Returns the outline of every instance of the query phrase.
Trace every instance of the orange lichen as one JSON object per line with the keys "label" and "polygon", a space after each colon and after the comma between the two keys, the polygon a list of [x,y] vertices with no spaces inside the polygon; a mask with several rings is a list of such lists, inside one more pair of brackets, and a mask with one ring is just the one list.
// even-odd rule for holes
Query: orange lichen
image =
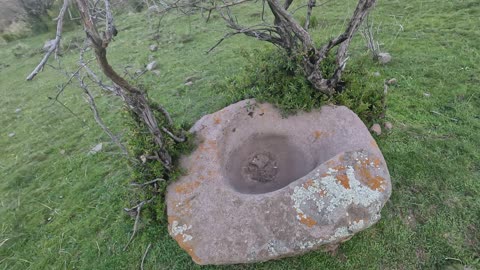
{"label": "orange lichen", "polygon": [[312,227],[318,223],[313,219],[303,214],[299,214],[300,222],[308,227]]}
{"label": "orange lichen", "polygon": [[379,158],[374,158],[373,163],[375,167],[380,167],[378,166],[382,163],[381,162]]}
{"label": "orange lichen", "polygon": [[330,160],[326,162],[326,165],[330,167],[334,166],[336,163],[336,161],[334,160]]}
{"label": "orange lichen", "polygon": [[317,130],[315,131],[314,131],[313,135],[315,139],[318,139],[322,136],[323,132],[322,132],[318,130]]}
{"label": "orange lichen", "polygon": [[312,186],[314,182],[313,183],[313,179],[308,179],[302,186],[304,187],[302,188],[308,189],[308,187]]}
{"label": "orange lichen", "polygon": [[208,150],[208,147],[203,143],[198,146],[198,151],[200,152],[204,152],[202,151]]}
{"label": "orange lichen", "polygon": [[346,170],[346,167],[343,165],[339,165],[335,166],[331,169],[333,169],[340,173],[343,172],[347,171]]}
{"label": "orange lichen", "polygon": [[371,145],[372,146],[376,148],[378,148],[378,145],[374,139],[372,139],[370,143]]}
{"label": "orange lichen", "polygon": [[338,181],[344,188],[349,189],[350,189],[350,185],[349,180],[346,174],[338,174],[336,177]]}
{"label": "orange lichen", "polygon": [[384,191],[383,184],[384,186],[385,179],[379,176],[376,176],[368,180],[367,185],[368,185],[370,189],[375,190]]}
{"label": "orange lichen", "polygon": [[175,188],[175,192],[178,193],[183,194],[187,194],[193,192],[200,184],[200,182],[198,181],[193,181],[195,182],[186,183],[177,185]]}
{"label": "orange lichen", "polygon": [[210,140],[207,142],[211,149],[212,148],[216,148],[217,146],[217,144],[215,140]]}
{"label": "orange lichen", "polygon": [[[362,160],[360,164],[356,164],[355,166],[355,170],[357,171],[360,176],[362,181],[367,184],[368,187],[373,190],[377,190],[382,192],[385,190],[384,187],[385,179],[380,176],[373,176],[369,168],[368,167],[370,162],[369,159],[365,159],[367,160]],[[373,163],[375,164],[376,161],[374,159]]]}
{"label": "orange lichen", "polygon": [[214,123],[216,124],[220,124],[221,123],[221,119],[218,117],[214,117]]}

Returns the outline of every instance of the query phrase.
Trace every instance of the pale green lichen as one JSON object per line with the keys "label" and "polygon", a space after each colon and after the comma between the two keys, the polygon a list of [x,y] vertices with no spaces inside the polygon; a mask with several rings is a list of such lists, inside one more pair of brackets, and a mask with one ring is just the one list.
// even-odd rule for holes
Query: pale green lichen
{"label": "pale green lichen", "polygon": [[317,207],[318,213],[325,209],[329,213],[336,211],[340,208],[344,209],[352,204],[368,207],[374,206],[380,199],[382,195],[380,191],[372,190],[356,179],[354,170],[352,166],[348,166],[346,172],[350,187],[346,188],[338,182],[336,176],[337,170],[330,168],[329,169],[326,176],[318,179],[314,178],[308,187],[300,186],[295,187],[291,198],[294,203],[293,207],[299,215],[296,216],[299,220],[301,215],[305,215],[305,211],[301,209],[309,202],[313,202]]}
{"label": "pale green lichen", "polygon": [[356,232],[364,228],[365,227],[365,223],[364,220],[361,220],[357,221],[353,221],[349,226],[349,230],[355,232]]}
{"label": "pale green lichen", "polygon": [[[338,213],[344,213],[348,218],[348,209],[350,205],[360,206],[367,209],[370,214],[367,222],[363,220],[349,221],[348,226],[343,226],[338,228],[329,236],[325,235],[326,239],[318,239],[311,241],[302,242],[298,245],[300,249],[310,248],[319,245],[345,238],[363,229],[376,222],[380,217],[379,212],[381,208],[382,192],[371,189],[356,178],[355,173],[355,169],[351,166],[345,167],[345,173],[348,180],[348,187],[346,187],[339,182],[337,177],[338,171],[333,168],[329,168],[324,176],[320,178],[320,170],[314,171],[314,177],[306,183],[300,186],[295,186],[291,198],[294,208],[297,213],[297,219],[306,218],[308,213],[319,224],[326,224],[321,221],[334,222],[339,219]],[[358,153],[357,158],[367,158],[362,153]],[[375,167],[372,162],[372,167]]]}
{"label": "pale green lichen", "polygon": [[372,190],[363,184],[355,178],[354,170],[352,166],[348,166],[346,170],[347,177],[349,181],[350,188],[346,188],[337,181],[333,174],[330,175],[321,179],[321,182],[324,183],[330,202],[327,207],[327,211],[333,211],[340,207],[344,208],[352,204],[359,205],[365,207],[370,207],[373,203],[378,202],[382,195],[380,191]]}
{"label": "pale green lichen", "polygon": [[183,242],[186,242],[192,240],[193,237],[190,235],[185,233],[185,231],[190,230],[192,226],[191,225],[187,226],[186,224],[179,226],[179,222],[175,220],[176,221],[173,221],[171,228],[171,233],[174,237],[178,235],[181,235],[183,239]]}

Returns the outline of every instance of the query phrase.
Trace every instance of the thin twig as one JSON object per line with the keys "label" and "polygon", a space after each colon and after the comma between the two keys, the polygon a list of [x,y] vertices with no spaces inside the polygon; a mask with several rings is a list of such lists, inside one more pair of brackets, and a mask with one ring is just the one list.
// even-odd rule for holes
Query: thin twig
{"label": "thin twig", "polygon": [[141,263],[141,268],[140,266],[141,270],[145,269],[144,268],[144,262],[148,252],[151,246],[151,243],[149,243],[145,252],[142,258]]}
{"label": "thin twig", "polygon": [[131,186],[142,187],[153,184],[153,183],[162,182],[160,181],[164,181],[166,180],[161,178],[157,178],[155,179],[141,184],[137,183],[134,182],[130,184]]}
{"label": "thin twig", "polygon": [[136,211],[138,211],[137,212],[133,228],[133,231],[131,236],[129,240],[123,250],[123,251],[127,251],[126,250],[131,242],[132,242],[135,236],[138,229],[138,224],[140,217],[141,209],[143,205],[142,203],[141,205],[139,205]]}
{"label": "thin twig", "polygon": [[437,111],[431,111],[431,113],[442,116],[452,121],[457,122],[460,120],[458,119],[449,117]]}
{"label": "thin twig", "polygon": [[[83,68],[90,62],[95,59],[91,59],[86,63],[82,63],[78,69],[67,78],[69,79],[65,82],[57,93],[54,99],[57,100],[58,100],[59,97],[70,83],[71,83],[72,79],[77,76],[82,68]],[[67,74],[66,74],[67,76],[69,75]]]}
{"label": "thin twig", "polygon": [[105,124],[102,119],[100,115],[96,106],[95,100],[93,96],[82,78],[77,74],[76,76],[80,84],[80,86],[83,90],[85,94],[87,100],[93,113],[95,121],[117,146],[120,148],[124,155],[128,157],[128,152],[126,148],[120,141],[110,130]]}
{"label": "thin twig", "polygon": [[[308,3],[303,5],[302,5],[293,10],[292,13],[293,14],[300,9],[305,8],[303,7],[308,7]],[[317,5],[316,3],[314,6],[315,7],[319,7],[324,5],[328,3],[333,1],[334,0],[329,0],[324,2],[323,2]]]}
{"label": "thin twig", "polygon": [[57,99],[51,98],[53,97],[49,97],[47,98],[54,101],[52,102],[56,102],[58,103],[63,107],[71,114],[79,120],[83,122],[83,120],[69,108],[63,103],[59,100]]}
{"label": "thin twig", "polygon": [[126,251],[126,250],[131,242],[132,242],[138,230],[138,225],[140,218],[141,210],[144,205],[151,202],[157,196],[155,196],[150,199],[146,201],[143,201],[134,207],[129,209],[127,208],[124,209],[125,211],[130,212],[135,210],[136,212],[136,216],[132,234],[129,240],[123,250]]}

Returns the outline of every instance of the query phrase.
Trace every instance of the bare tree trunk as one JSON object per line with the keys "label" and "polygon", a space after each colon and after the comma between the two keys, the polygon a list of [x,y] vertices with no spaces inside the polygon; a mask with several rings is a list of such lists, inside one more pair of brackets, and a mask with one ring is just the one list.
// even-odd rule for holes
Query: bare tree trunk
{"label": "bare tree trunk", "polygon": [[[107,58],[107,47],[112,38],[117,33],[113,24],[113,19],[109,10],[106,11],[106,30],[101,37],[93,20],[89,10],[87,0],[75,0],[80,13],[86,34],[90,41],[90,45],[93,49],[98,63],[102,71],[113,83],[119,87],[118,93],[124,100],[129,109],[138,117],[138,119],[146,125],[158,149],[156,153],[159,159],[167,169],[171,169],[171,157],[165,148],[164,138],[154,113],[150,106],[145,92],[140,89],[133,86],[116,72],[110,65]],[[109,6],[108,0],[105,0],[105,6],[107,10]]]}

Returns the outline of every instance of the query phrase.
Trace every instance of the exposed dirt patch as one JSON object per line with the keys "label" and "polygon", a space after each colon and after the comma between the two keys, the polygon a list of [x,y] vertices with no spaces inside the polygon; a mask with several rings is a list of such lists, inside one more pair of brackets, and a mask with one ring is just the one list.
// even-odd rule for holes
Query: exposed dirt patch
{"label": "exposed dirt patch", "polygon": [[274,181],[277,174],[278,170],[277,162],[273,154],[268,152],[263,152],[261,153],[255,153],[246,161],[250,160],[247,165],[243,168],[243,172],[244,178],[255,181],[263,182],[267,182]]}

